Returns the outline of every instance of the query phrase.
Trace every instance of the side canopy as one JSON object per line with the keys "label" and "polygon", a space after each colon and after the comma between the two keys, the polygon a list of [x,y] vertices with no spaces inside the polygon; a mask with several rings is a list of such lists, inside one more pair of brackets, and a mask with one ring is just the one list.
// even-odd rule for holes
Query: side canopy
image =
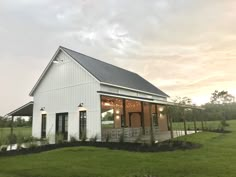
{"label": "side canopy", "polygon": [[11,117],[18,116],[27,116],[32,117],[33,115],[33,108],[34,102],[32,101],[24,105],[9,113],[4,116],[13,116]]}

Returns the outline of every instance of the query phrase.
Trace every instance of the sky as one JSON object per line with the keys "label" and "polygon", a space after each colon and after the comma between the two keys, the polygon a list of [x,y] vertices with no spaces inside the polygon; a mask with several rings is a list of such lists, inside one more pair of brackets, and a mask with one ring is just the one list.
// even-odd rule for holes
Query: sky
{"label": "sky", "polygon": [[136,72],[172,97],[178,96],[182,97],[186,96],[192,98],[193,102],[199,105],[208,101],[213,90],[226,90],[236,96],[236,0],[230,0],[133,0],[102,0],[96,1],[84,0],[0,0],[0,115],[3,115],[33,99],[28,95],[32,88],[57,49],[61,45],[126,69]]}

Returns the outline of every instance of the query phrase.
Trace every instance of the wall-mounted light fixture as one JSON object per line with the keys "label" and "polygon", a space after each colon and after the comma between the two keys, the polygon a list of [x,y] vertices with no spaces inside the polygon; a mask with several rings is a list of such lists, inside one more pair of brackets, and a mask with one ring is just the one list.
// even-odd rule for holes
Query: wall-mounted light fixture
{"label": "wall-mounted light fixture", "polygon": [[42,115],[43,114],[46,114],[45,107],[41,107],[40,111]]}
{"label": "wall-mounted light fixture", "polygon": [[107,102],[103,104],[105,105],[103,106],[111,106],[111,104]]}
{"label": "wall-mounted light fixture", "polygon": [[52,63],[57,64],[63,62],[63,60],[61,59],[56,59],[52,61],[54,62]]}
{"label": "wall-mounted light fixture", "polygon": [[42,107],[40,110],[41,112],[45,110],[45,107]]}
{"label": "wall-mounted light fixture", "polygon": [[162,112],[164,109],[164,107],[159,107],[159,111]]}
{"label": "wall-mounted light fixture", "polygon": [[80,103],[78,107],[81,108],[82,108],[84,104],[82,103]]}
{"label": "wall-mounted light fixture", "polygon": [[118,110],[116,110],[116,114],[119,114],[121,112]]}
{"label": "wall-mounted light fixture", "polygon": [[84,103],[81,103],[78,105],[79,111],[86,111],[86,108],[84,107]]}
{"label": "wall-mounted light fixture", "polygon": [[116,119],[120,119],[120,116],[118,115],[117,114]]}

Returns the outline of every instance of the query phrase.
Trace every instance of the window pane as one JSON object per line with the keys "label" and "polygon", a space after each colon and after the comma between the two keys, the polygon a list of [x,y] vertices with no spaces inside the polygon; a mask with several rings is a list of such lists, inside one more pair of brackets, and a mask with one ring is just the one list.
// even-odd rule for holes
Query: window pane
{"label": "window pane", "polygon": [[[123,108],[123,100],[118,98],[109,97],[105,96],[102,96],[101,103],[101,112],[102,128],[119,128],[122,126]],[[123,124],[124,126],[124,121]]]}

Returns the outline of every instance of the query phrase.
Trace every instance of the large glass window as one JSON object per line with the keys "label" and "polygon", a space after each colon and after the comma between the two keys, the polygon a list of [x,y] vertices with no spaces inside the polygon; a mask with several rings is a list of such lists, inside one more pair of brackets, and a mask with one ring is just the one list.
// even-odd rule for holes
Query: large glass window
{"label": "large glass window", "polygon": [[112,97],[102,96],[101,101],[101,114],[102,124],[102,128],[120,128],[124,126],[124,122],[123,107],[123,99],[116,98]]}
{"label": "large glass window", "polygon": [[41,138],[46,138],[46,119],[47,115],[46,114],[42,114],[42,118],[41,131]]}

